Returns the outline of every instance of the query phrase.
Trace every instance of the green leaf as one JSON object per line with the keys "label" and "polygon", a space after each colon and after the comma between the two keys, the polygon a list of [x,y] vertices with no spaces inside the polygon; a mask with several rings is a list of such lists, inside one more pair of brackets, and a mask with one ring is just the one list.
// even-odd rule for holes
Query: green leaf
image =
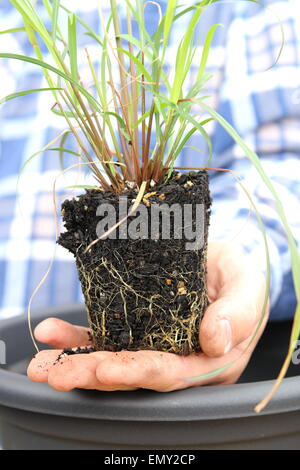
{"label": "green leaf", "polygon": [[148,117],[149,117],[150,113],[150,110],[147,111],[136,121],[132,127],[133,130],[137,128],[141,123],[142,122]]}
{"label": "green leaf", "polygon": [[[177,106],[174,106],[174,112],[178,115],[182,117],[187,121],[191,123],[200,132],[204,138],[208,147],[209,153],[209,163],[212,159],[212,152],[213,152],[211,140],[209,136],[203,127],[203,125],[194,119],[195,118],[188,113],[184,111]],[[207,121],[208,120],[203,121],[206,123]]]}
{"label": "green leaf", "polygon": [[191,20],[188,27],[186,32],[180,43],[177,54],[176,58],[175,73],[174,82],[171,90],[170,99],[175,105],[180,97],[183,84],[188,71],[190,67],[190,57],[194,33],[196,27],[200,18],[203,9],[198,7]]}
{"label": "green leaf", "polygon": [[18,28],[13,28],[5,30],[0,31],[0,34],[8,34],[18,32],[22,32],[26,31],[26,28],[24,27],[20,27]]}
{"label": "green leaf", "polygon": [[115,117],[118,121],[120,124],[120,130],[123,136],[128,140],[130,140],[131,139],[129,134],[127,130],[127,127],[123,119],[116,113],[109,111],[109,112],[107,111],[102,114],[107,115],[111,115]]}
{"label": "green leaf", "polygon": [[[140,40],[133,36],[128,34],[120,34],[119,33],[118,38],[123,39],[134,45],[138,50],[138,51],[142,50],[142,44]],[[151,54],[148,50],[148,57],[151,58]],[[147,50],[144,50],[146,56],[147,53]]]}
{"label": "green leaf", "polygon": [[38,33],[45,43],[47,47],[51,49],[52,45],[52,40],[43,22],[39,16],[33,5],[29,1],[19,0],[9,0],[15,8],[22,16],[25,23],[34,31]]}
{"label": "green leaf", "polygon": [[8,95],[1,99],[0,100],[0,104],[2,104],[8,101],[16,98],[21,96],[25,96],[36,92],[46,91],[61,90],[61,88],[42,88],[38,89],[32,89],[14,93]]}
{"label": "green leaf", "polygon": [[126,54],[137,66],[140,71],[145,77],[149,82],[153,82],[153,80],[151,76],[143,64],[134,56],[124,49],[117,48],[117,50],[121,52]]}
{"label": "green leaf", "polygon": [[209,30],[208,34],[207,34],[203,48],[200,66],[198,71],[197,80],[197,81],[201,79],[205,71],[205,70],[207,63],[212,41],[216,30],[220,25],[221,24],[217,24],[212,26]]}
{"label": "green leaf", "polygon": [[59,145],[59,149],[57,149],[59,152],[59,162],[61,170],[63,170],[63,158],[65,151],[65,143],[68,136],[71,132],[72,131],[66,131],[62,136]]}
{"label": "green leaf", "polygon": [[68,82],[76,86],[80,92],[84,95],[89,102],[98,112],[103,113],[98,103],[92,95],[75,80],[70,76],[58,69],[49,64],[46,63],[40,60],[36,59],[30,57],[17,54],[7,53],[0,53],[0,58],[9,58],[19,60],[37,65],[41,67],[51,71],[65,79]]}
{"label": "green leaf", "polygon": [[52,34],[54,42],[55,42],[56,37],[57,33],[57,26],[60,3],[60,0],[53,0],[53,4],[52,21]]}
{"label": "green leaf", "polygon": [[63,110],[63,112],[58,109],[57,109],[54,107],[52,107],[51,112],[56,115],[62,117],[68,116],[66,117],[70,118],[74,118],[76,117],[75,113],[71,112],[72,111]]}
{"label": "green leaf", "polygon": [[96,34],[94,30],[78,15],[74,13],[63,5],[60,5],[61,8],[69,14],[71,14],[73,13],[78,23],[79,23],[86,29],[87,33],[84,33],[95,39],[102,47],[103,45],[103,43],[100,36]]}
{"label": "green leaf", "polygon": [[194,84],[191,88],[187,94],[186,98],[192,98],[196,97],[203,87],[205,83],[213,77],[213,74],[208,73],[204,73],[198,80],[196,80]]}
{"label": "green leaf", "polygon": [[173,24],[174,15],[176,8],[177,4],[177,0],[168,0],[166,13],[164,19],[163,43],[163,55],[162,57],[164,58],[169,39],[172,24]]}
{"label": "green leaf", "polygon": [[84,34],[92,38],[98,43],[99,43],[100,46],[103,47],[103,42],[102,42],[100,37],[93,32],[89,32],[89,31],[85,33]]}
{"label": "green leaf", "polygon": [[[56,151],[71,154],[78,157],[82,157],[79,153],[65,148],[61,146],[61,144],[60,143],[60,147],[46,149],[50,151]],[[66,136],[68,135],[69,132],[70,134],[72,131],[64,133],[66,134],[63,135]]]}
{"label": "green leaf", "polygon": [[68,41],[70,60],[71,75],[74,81],[77,81],[78,77],[78,73],[77,52],[77,39],[76,22],[76,18],[73,12],[68,17]]}
{"label": "green leaf", "polygon": [[[194,126],[184,137],[180,142],[180,143],[177,148],[173,155],[172,161],[175,161],[177,157],[185,145],[189,140],[193,134],[197,131],[197,127]],[[210,118],[198,123],[202,126],[203,126],[214,119]]]}

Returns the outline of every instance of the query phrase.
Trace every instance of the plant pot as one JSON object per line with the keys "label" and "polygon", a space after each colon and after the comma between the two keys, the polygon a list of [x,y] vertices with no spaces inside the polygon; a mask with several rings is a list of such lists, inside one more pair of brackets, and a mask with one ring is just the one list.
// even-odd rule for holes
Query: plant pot
{"label": "plant pot", "polygon": [[[119,195],[111,191],[87,190],[85,194],[63,203],[62,213],[66,231],[59,236],[58,243],[74,254],[85,300],[91,332],[95,349],[112,351],[149,349],[184,354],[199,350],[198,332],[200,323],[208,304],[206,281],[207,242],[211,200],[209,192],[208,176],[206,171],[183,174],[174,172],[168,182],[156,184],[146,190],[136,211],[126,218],[138,197],[139,189],[129,186]],[[93,243],[99,236],[106,234],[109,228],[115,228],[108,237]],[[116,228],[116,223],[122,219],[124,223]]]}
{"label": "plant pot", "polygon": [[[270,389],[272,383],[269,379],[275,378],[286,350],[290,328],[290,323],[270,324],[239,384],[228,386],[197,387],[169,393],[159,393],[143,390],[131,392],[102,392],[77,390],[67,393],[56,392],[45,384],[31,383],[25,375],[26,365],[34,350],[27,331],[27,319],[23,316],[2,321],[0,339],[7,343],[7,366],[0,368],[0,414],[2,446],[6,449],[56,449],[107,449],[300,449],[300,385],[300,366],[294,366],[289,370],[290,378],[286,378],[268,408],[258,416],[253,411],[254,406]],[[79,324],[84,324],[85,313],[81,306],[58,308],[35,316],[34,325],[49,316],[55,316]]]}

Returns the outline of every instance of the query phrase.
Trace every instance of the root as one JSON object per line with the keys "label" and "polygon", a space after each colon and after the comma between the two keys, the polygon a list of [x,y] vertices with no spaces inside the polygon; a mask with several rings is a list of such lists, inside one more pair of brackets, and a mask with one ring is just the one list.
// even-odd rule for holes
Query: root
{"label": "root", "polygon": [[[129,269],[121,255],[115,251],[113,257],[109,260],[102,256],[97,259],[93,256],[93,263],[88,263],[77,253],[77,264],[88,315],[94,347],[98,350],[118,351],[122,349],[136,350],[145,349],[153,349],[180,354],[188,354],[194,351],[199,351],[199,325],[208,303],[208,299],[205,281],[206,248],[202,254],[202,262],[197,272],[186,269],[182,266],[160,269],[147,276],[140,276],[140,281],[134,278],[132,274],[133,269]],[[157,285],[163,285],[162,293],[157,292]],[[150,286],[149,292],[145,288],[145,283]],[[171,281],[166,284],[166,279]]]}

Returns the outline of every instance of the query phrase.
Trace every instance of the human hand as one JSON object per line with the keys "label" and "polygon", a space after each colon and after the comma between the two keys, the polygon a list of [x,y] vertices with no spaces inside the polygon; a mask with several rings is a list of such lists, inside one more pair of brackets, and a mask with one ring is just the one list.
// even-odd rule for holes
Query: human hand
{"label": "human hand", "polygon": [[[249,347],[247,348],[259,322],[264,302],[266,285],[263,275],[248,265],[247,260],[234,246],[220,243],[211,243],[208,249],[208,271],[207,276],[208,292],[211,302],[201,323],[199,338],[202,352],[183,356],[155,351],[122,351],[117,353],[102,351],[86,354],[71,355],[55,362],[62,349],[90,345],[88,329],[72,325],[62,320],[51,318],[44,321],[37,326],[35,333],[37,340],[50,345],[55,349],[42,351],[32,360],[28,368],[28,375],[31,380],[37,382],[48,382],[50,386],[59,391],[69,391],[75,388],[99,390],[103,391],[130,390],[142,388],[165,392],[199,385],[214,384],[231,384],[236,382],[246,366],[267,322],[268,308],[258,332]],[[221,368],[231,361],[236,362],[222,372],[205,379],[194,381],[186,380]]]}

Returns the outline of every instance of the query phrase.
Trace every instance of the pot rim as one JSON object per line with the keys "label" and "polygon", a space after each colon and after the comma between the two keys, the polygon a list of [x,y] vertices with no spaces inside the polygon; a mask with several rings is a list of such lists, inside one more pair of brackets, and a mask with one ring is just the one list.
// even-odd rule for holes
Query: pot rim
{"label": "pot rim", "polygon": [[[205,386],[165,393],[143,390],[128,392],[105,392],[76,390],[66,393],[59,392],[52,389],[45,383],[33,383],[26,376],[0,368],[0,406],[37,413],[60,416],[98,420],[131,421],[196,421],[226,419],[255,416],[254,407],[270,390],[275,381],[267,381],[221,386]],[[261,414],[277,414],[300,410],[300,376],[284,379],[281,386],[269,405]],[[43,313],[35,315],[35,323],[49,316],[55,316],[65,319],[72,314],[82,312],[83,306],[76,305],[48,309]],[[16,325],[28,321],[24,315],[1,321],[1,330],[12,328]]]}

